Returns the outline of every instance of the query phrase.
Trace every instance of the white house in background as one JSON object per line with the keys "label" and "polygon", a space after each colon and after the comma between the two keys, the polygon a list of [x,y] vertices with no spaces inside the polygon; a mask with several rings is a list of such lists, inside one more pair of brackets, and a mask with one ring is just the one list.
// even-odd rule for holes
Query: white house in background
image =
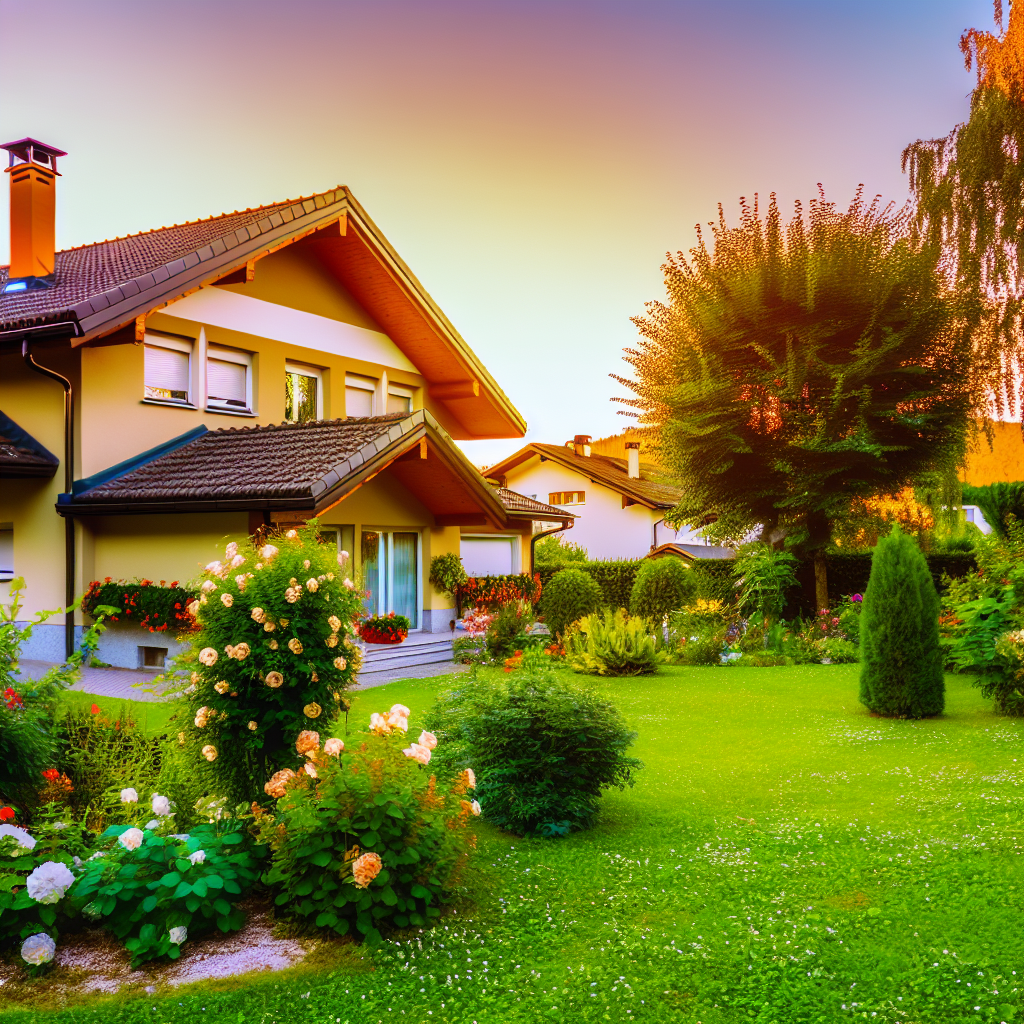
{"label": "white house in background", "polygon": [[640,441],[624,440],[624,458],[595,452],[589,435],[578,435],[561,446],[533,442],[504,460],[483,471],[488,480],[533,499],[574,513],[577,517],[568,539],[586,549],[590,559],[622,559],[643,557],[670,544],[672,553],[688,558],[725,558],[734,555],[730,549],[710,545],[692,530],[675,530],[663,520],[681,496],[678,488],[660,481],[657,467],[640,460]]}

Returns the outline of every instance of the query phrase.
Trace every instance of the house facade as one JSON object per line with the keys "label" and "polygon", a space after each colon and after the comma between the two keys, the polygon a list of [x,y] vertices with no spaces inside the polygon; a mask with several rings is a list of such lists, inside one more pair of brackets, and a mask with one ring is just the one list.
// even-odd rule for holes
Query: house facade
{"label": "house facade", "polygon": [[[666,545],[673,545],[672,553],[685,558],[732,557],[732,550],[708,544],[696,531],[684,528],[678,531],[665,522],[665,516],[678,502],[680,489],[664,481],[657,467],[640,459],[640,441],[627,438],[622,443],[623,455],[601,453],[588,435],[578,435],[563,445],[532,443],[484,471],[491,482],[577,515],[569,539],[586,549],[590,559],[628,559],[644,557]],[[615,450],[615,446],[602,443],[601,448]]]}
{"label": "house facade", "polygon": [[[347,188],[54,253],[52,197],[60,151],[28,139],[9,144],[12,215],[12,266],[0,270],[0,600],[12,576],[28,583],[21,619],[67,604],[96,578],[188,581],[230,541],[319,518],[324,540],[352,554],[351,575],[368,593],[368,610],[408,614],[416,630],[446,631],[455,611],[426,581],[432,556],[462,549],[463,533],[507,538],[517,569],[528,567],[535,519],[572,519],[563,510],[527,508],[490,485],[457,449],[457,440],[523,436],[525,421]],[[38,627],[26,656],[59,660],[82,627],[81,615]]]}

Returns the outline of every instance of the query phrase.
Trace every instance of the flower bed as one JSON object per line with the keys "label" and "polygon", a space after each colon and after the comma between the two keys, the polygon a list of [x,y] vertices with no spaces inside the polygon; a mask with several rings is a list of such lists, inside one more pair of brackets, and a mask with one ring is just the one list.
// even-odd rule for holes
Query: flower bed
{"label": "flower bed", "polygon": [[391,612],[386,616],[371,616],[361,622],[358,628],[359,636],[365,643],[378,644],[399,644],[407,638],[410,626],[409,618]]}
{"label": "flower bed", "polygon": [[470,577],[458,588],[457,597],[460,607],[465,608],[474,606],[478,609],[493,611],[500,607],[523,600],[536,604],[541,595],[542,585],[539,573],[535,573],[532,577],[528,574],[480,577]]}
{"label": "flower bed", "polygon": [[169,631],[191,632],[197,628],[197,622],[187,607],[195,595],[175,581],[168,584],[163,580],[158,583],[148,579],[140,579],[130,582],[116,581],[107,576],[102,582],[97,580],[91,582],[82,601],[82,610],[92,616],[101,605],[118,609],[118,613],[109,615],[107,621],[116,623],[122,621],[133,623],[153,633]]}

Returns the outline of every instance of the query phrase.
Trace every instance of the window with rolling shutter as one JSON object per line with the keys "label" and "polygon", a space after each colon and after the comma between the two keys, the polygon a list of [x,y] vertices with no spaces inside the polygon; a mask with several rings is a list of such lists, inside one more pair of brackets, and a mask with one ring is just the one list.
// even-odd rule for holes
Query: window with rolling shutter
{"label": "window with rolling shutter", "polygon": [[210,345],[207,360],[207,408],[238,412],[250,412],[250,385],[251,357],[246,353]]}
{"label": "window with rolling shutter", "polygon": [[346,374],[346,383],[345,396],[347,417],[369,417],[374,415],[374,394],[378,383],[375,379],[352,374]]}
{"label": "window with rolling shutter", "polygon": [[190,401],[191,380],[190,363],[190,346],[184,342],[147,335],[144,351],[144,397],[151,400],[186,403]]}

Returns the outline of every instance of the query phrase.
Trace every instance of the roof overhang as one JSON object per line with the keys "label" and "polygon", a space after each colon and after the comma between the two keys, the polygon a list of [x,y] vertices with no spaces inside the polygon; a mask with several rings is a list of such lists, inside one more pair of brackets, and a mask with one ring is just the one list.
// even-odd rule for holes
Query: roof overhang
{"label": "roof overhang", "polygon": [[59,458],[51,452],[7,415],[0,411],[0,478],[49,478],[54,475],[60,463]]}

